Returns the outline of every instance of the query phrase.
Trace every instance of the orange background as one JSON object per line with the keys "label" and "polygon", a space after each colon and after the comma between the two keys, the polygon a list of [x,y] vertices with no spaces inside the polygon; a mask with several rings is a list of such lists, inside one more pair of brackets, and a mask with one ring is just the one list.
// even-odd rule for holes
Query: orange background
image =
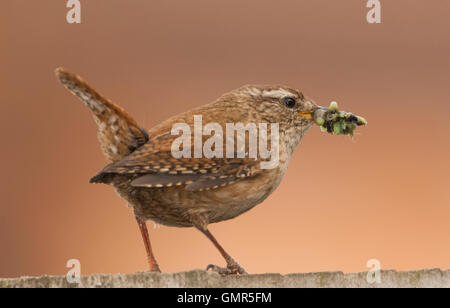
{"label": "orange background", "polygon": [[[96,139],[96,129],[88,110],[56,81],[53,72],[56,67],[63,66],[82,76],[101,92],[126,109],[145,127],[149,128],[174,114],[211,101],[227,91],[247,83],[280,83],[298,88],[323,106],[336,99],[342,108],[364,116],[370,124],[353,139],[324,134],[315,126],[303,140],[280,187],[261,205],[233,220],[210,226],[212,232],[229,252],[251,273],[274,272],[282,273],[339,270],[346,272],[366,270],[366,261],[376,257],[384,269],[450,268],[449,112],[450,108],[450,1],[382,1],[382,24],[367,24],[365,17],[368,10],[363,0],[253,1],[162,0],[156,1],[82,1],[82,25],[65,23],[66,1],[46,0],[36,1],[2,0],[0,15],[0,126],[1,142],[0,277],[65,273],[67,259],[80,259],[82,274],[133,272],[147,269],[144,247],[131,211],[109,186],[89,184],[88,179],[102,168],[105,162]],[[225,264],[210,242],[195,229],[155,228],[149,223],[150,235],[156,256],[164,272],[204,268],[208,263]]]}

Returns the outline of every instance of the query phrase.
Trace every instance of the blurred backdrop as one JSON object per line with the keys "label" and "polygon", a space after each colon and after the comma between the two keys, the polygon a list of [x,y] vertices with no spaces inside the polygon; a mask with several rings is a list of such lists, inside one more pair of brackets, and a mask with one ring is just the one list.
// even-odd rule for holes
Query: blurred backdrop
{"label": "blurred backdrop", "polygon": [[[212,101],[224,92],[248,83],[279,83],[298,88],[322,106],[335,99],[342,109],[364,116],[369,122],[354,138],[326,135],[315,126],[303,140],[280,187],[261,205],[233,220],[210,226],[212,232],[229,252],[251,273],[276,272],[282,273],[339,270],[346,272],[367,270],[366,261],[377,258],[384,269],[450,268],[449,112],[450,108],[450,1],[382,1],[382,24],[367,24],[365,0],[308,0],[302,1],[234,0],[230,1],[182,0],[123,1],[113,0],[82,0],[82,24],[66,23],[66,1],[46,0],[36,1],[2,0],[0,15],[0,132],[1,136],[0,277],[11,277],[23,275],[65,274],[67,259],[80,259],[82,274],[129,272],[147,270],[145,250],[131,211],[109,186],[89,184],[88,180],[106,164],[96,138],[96,127],[87,108],[55,81],[54,68],[63,66],[80,75],[106,96],[123,107],[145,127],[149,128],[172,115]],[[149,223],[150,234],[155,253],[163,271],[179,271],[205,267],[208,263],[225,264],[210,242],[196,230],[156,227]]]}

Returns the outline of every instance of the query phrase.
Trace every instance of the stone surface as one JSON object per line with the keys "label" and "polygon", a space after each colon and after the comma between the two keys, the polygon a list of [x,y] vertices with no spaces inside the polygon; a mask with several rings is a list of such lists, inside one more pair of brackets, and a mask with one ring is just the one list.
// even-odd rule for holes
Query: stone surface
{"label": "stone surface", "polygon": [[81,284],[69,284],[64,276],[25,277],[8,279],[0,279],[0,288],[19,288],[24,287],[41,288],[80,287],[84,288],[107,287],[196,287],[200,288],[211,287],[325,287],[409,287],[450,287],[450,270],[430,269],[399,272],[391,270],[384,270],[380,272],[381,283],[367,283],[367,272],[345,274],[341,272],[297,273],[284,275],[267,273],[268,274],[256,274],[240,276],[231,276],[223,277],[213,272],[208,272],[201,270],[173,273],[162,273],[140,272],[132,274],[95,274],[81,277]]}

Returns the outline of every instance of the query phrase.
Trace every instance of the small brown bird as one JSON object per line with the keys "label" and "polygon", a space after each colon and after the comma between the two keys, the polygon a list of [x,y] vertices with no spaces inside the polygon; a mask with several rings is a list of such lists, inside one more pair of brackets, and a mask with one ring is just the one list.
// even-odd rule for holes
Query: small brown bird
{"label": "small brown bird", "polygon": [[[148,219],[162,225],[180,227],[195,227],[209,238],[225,259],[226,267],[210,265],[206,268],[225,274],[245,274],[246,272],[221,246],[207,228],[209,224],[231,219],[249,210],[267,198],[279,185],[286,171],[293,152],[307,131],[315,122],[323,125],[324,119],[314,119],[316,111],[321,110],[323,116],[325,108],[318,106],[298,90],[283,86],[260,86],[252,85],[244,86],[223,95],[214,102],[177,115],[147,131],[138,125],[136,121],[121,108],[102,96],[79,77],[59,67],[55,72],[59,81],[91,110],[98,127],[98,138],[109,164],[89,181],[112,185],[121,197],[125,199],[132,207],[143,238],[151,271],[160,271],[152,250],[146,225]],[[255,124],[264,123],[269,124],[278,123],[278,142],[277,165],[272,168],[262,168],[262,163],[270,158],[236,157],[237,148],[234,144],[239,142],[234,134],[223,139],[223,144],[216,144],[215,149],[228,146],[229,138],[233,140],[233,149],[227,148],[226,158],[186,157],[175,158],[172,152],[173,144],[180,134],[172,134],[172,129],[176,123],[185,123],[194,131],[194,116],[202,115],[202,123],[217,123],[224,127],[229,123]],[[351,116],[350,122],[356,125],[364,124],[362,118],[358,118],[346,113],[347,118]],[[251,149],[250,138],[245,138],[245,154]],[[269,143],[277,136],[267,132],[267,142]],[[201,140],[203,145],[211,135],[203,135]],[[331,118],[324,126],[332,128]]]}

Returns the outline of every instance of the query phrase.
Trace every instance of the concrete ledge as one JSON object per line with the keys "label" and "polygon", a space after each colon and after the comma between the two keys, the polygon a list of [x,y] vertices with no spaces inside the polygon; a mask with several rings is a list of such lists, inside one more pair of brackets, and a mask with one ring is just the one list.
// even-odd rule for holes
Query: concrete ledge
{"label": "concrete ledge", "polygon": [[136,287],[157,287],[214,288],[245,287],[251,288],[256,287],[270,288],[275,287],[322,287],[326,288],[341,287],[360,287],[364,288],[383,287],[422,287],[426,288],[435,287],[441,287],[450,288],[450,270],[430,269],[399,272],[392,270],[381,270],[381,283],[368,284],[367,279],[367,272],[345,274],[340,272],[298,273],[284,275],[276,274],[256,274],[241,276],[232,276],[222,277],[216,273],[197,270],[175,273],[160,273],[140,272],[132,274],[95,274],[81,277],[81,284],[69,284],[64,276],[25,277],[9,279],[0,279],[0,288],[65,288],[70,287],[93,288],[98,287],[102,288],[113,287],[119,288]]}

